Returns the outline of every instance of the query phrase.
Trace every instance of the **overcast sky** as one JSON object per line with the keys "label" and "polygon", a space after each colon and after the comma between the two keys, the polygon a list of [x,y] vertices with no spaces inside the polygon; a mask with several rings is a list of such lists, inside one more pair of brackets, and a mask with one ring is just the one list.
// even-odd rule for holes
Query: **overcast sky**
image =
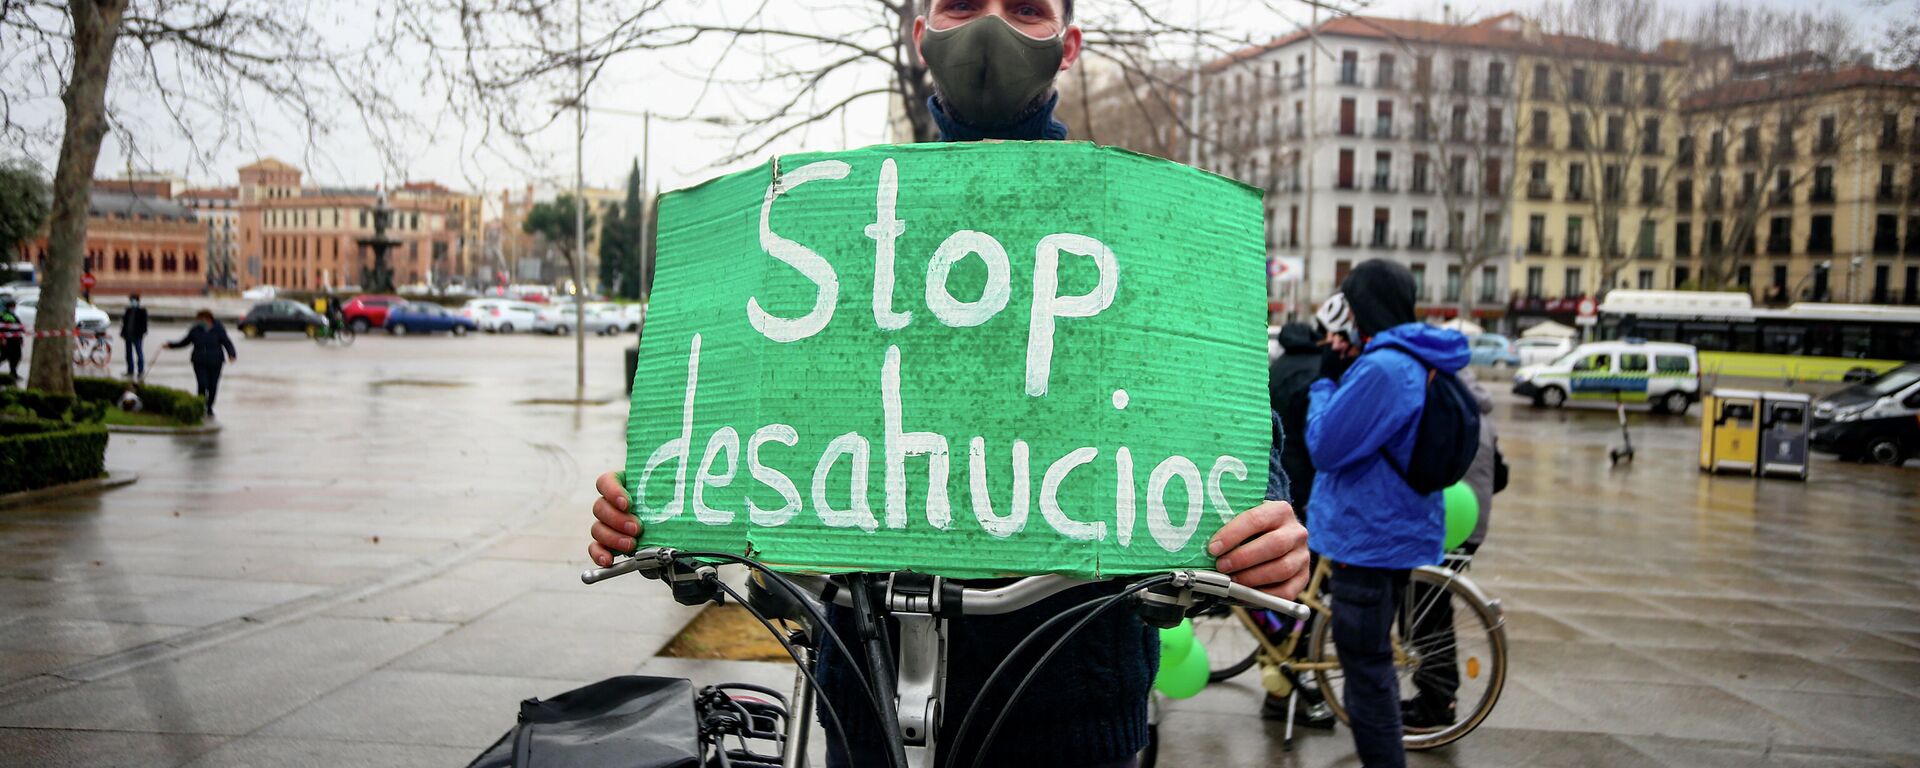
{"label": "overcast sky", "polygon": [[[567,116],[534,137],[532,157],[478,143],[479,126],[462,125],[443,108],[438,96],[396,92],[396,97],[415,105],[416,129],[390,143],[396,161],[384,161],[366,132],[352,120],[341,120],[329,136],[311,140],[302,122],[266,110],[252,119],[255,135],[219,149],[210,165],[197,164],[167,121],[155,118],[140,94],[115,94],[140,153],[132,159],[122,135],[110,135],[100,157],[98,177],[114,176],[131,165],[186,176],[196,184],[232,184],[234,169],[261,156],[276,156],[307,169],[309,184],[366,186],[410,180],[430,180],[497,198],[500,189],[535,184],[544,194],[561,185],[571,185],[573,165],[572,118]],[[588,186],[611,187],[623,184],[630,163],[642,153],[642,119],[630,112],[685,113],[697,107],[704,114],[738,113],[773,95],[741,89],[704,89],[697,61],[710,61],[720,49],[708,46],[667,56],[639,52],[614,59],[589,93],[590,116],[586,144]],[[718,168],[714,162],[729,153],[739,129],[655,120],[652,124],[652,183],[669,190],[755,164],[749,160]],[[1291,31],[1307,21],[1310,7],[1271,0],[1171,0],[1168,7],[1207,18],[1207,23],[1251,40],[1265,40]],[[885,141],[885,100],[876,96],[859,102],[843,116],[798,132],[764,152],[837,149]],[[767,9],[768,22],[832,34],[856,21],[846,13],[816,12],[801,0],[790,0]],[[722,76],[745,79],[778,62],[798,63],[822,56],[814,49],[785,47],[734,51]],[[1914,12],[1914,0],[1884,8],[1878,0],[1830,0],[1817,7],[1836,9],[1854,18],[1863,36],[1878,36],[1882,20]],[[1442,12],[1431,0],[1378,0],[1367,14],[1432,18]],[[869,68],[827,84],[825,94],[845,94],[885,84],[885,71]],[[1532,4],[1488,0],[1451,6],[1456,15],[1479,19]],[[746,13],[761,4],[745,0],[687,0],[701,14]],[[58,101],[45,96],[16,106],[18,118],[58,121]],[[51,170],[55,145],[43,141],[29,152]],[[1095,15],[1104,0],[1079,0],[1082,16]],[[1166,41],[1165,55],[1180,55],[1182,41]],[[1708,0],[1668,0],[1686,8],[1704,5]],[[846,8],[827,0],[810,5]],[[537,93],[526,99],[540,109]]]}

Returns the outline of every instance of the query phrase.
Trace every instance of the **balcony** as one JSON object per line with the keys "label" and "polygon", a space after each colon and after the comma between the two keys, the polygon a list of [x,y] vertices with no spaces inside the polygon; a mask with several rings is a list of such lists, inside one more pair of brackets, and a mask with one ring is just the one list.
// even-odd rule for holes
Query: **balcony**
{"label": "balcony", "polygon": [[1710,149],[1706,163],[1710,165],[1722,165],[1725,161],[1725,152],[1724,147],[1714,147]]}
{"label": "balcony", "polygon": [[1392,233],[1379,230],[1375,230],[1371,235],[1368,242],[1368,247],[1376,249],[1385,249],[1390,250],[1396,248],[1398,238]]}
{"label": "balcony", "polygon": [[[1905,247],[1903,251],[1905,255],[1920,255],[1920,231],[1914,231],[1910,230],[1905,241]],[[1909,290],[1913,290],[1914,286],[1909,285]]]}
{"label": "balcony", "polygon": [[1371,180],[1370,190],[1376,192],[1390,193],[1397,191],[1392,185],[1390,177],[1380,176],[1376,176]]}
{"label": "balcony", "polygon": [[1604,147],[1603,151],[1609,153],[1618,153],[1623,152],[1624,140],[1617,134],[1609,134],[1604,141]]}
{"label": "balcony", "polygon": [[1339,73],[1338,84],[1345,85],[1359,85],[1360,83],[1356,68],[1343,67]]}
{"label": "balcony", "polygon": [[1570,186],[1565,198],[1569,202],[1584,202],[1589,201],[1589,193],[1585,190],[1584,185]]}
{"label": "balcony", "polygon": [[1571,150],[1583,151],[1589,149],[1589,141],[1584,133],[1575,133],[1570,138],[1568,148]]}
{"label": "balcony", "polygon": [[1831,185],[1825,186],[1817,186],[1812,190],[1809,198],[1810,202],[1818,204],[1832,204],[1835,200],[1835,190]]}
{"label": "balcony", "polygon": [[1792,142],[1790,140],[1782,142],[1777,142],[1773,150],[1773,157],[1776,162],[1789,161],[1795,158],[1797,154],[1796,148]]}
{"label": "balcony", "polygon": [[1419,142],[1425,142],[1431,140],[1433,136],[1433,130],[1429,124],[1420,123],[1416,123],[1412,133],[1412,140]]}
{"label": "balcony", "polygon": [[1744,144],[1738,156],[1739,163],[1755,163],[1760,161],[1760,153],[1757,145],[1750,143]]}
{"label": "balcony", "polygon": [[1376,76],[1374,87],[1381,90],[1393,90],[1397,88],[1396,78],[1390,73],[1383,73]]}
{"label": "balcony", "polygon": [[1838,148],[1838,144],[1837,137],[1830,135],[1823,135],[1816,140],[1814,150],[1815,154],[1831,154],[1837,152]]}
{"label": "balcony", "polygon": [[1791,242],[1789,238],[1770,235],[1766,241],[1765,252],[1770,255],[1787,255],[1791,253]]}
{"label": "balcony", "polygon": [[[1431,245],[1427,237],[1427,231],[1423,229],[1413,229],[1409,234],[1407,248],[1410,250],[1422,251],[1430,249]],[[1914,242],[1920,242],[1919,239]]]}
{"label": "balcony", "polygon": [[1658,157],[1663,155],[1663,147],[1657,136],[1648,135],[1643,137],[1641,144],[1641,154],[1650,157]]}
{"label": "balcony", "polygon": [[1296,141],[1303,139],[1304,134],[1304,127],[1297,123],[1287,128],[1286,139]]}
{"label": "balcony", "polygon": [[1486,90],[1486,95],[1492,97],[1503,97],[1507,95],[1507,83],[1503,80],[1493,80],[1488,83]]}
{"label": "balcony", "polygon": [[1352,248],[1357,247],[1357,243],[1354,238],[1351,232],[1337,232],[1333,245],[1335,248]]}
{"label": "balcony", "polygon": [[1651,189],[1643,188],[1640,198],[1640,204],[1644,206],[1658,206],[1662,204],[1662,197],[1657,189]]}
{"label": "balcony", "polygon": [[1553,199],[1553,190],[1550,182],[1544,179],[1529,179],[1527,186],[1527,199],[1544,201]]}
{"label": "balcony", "polygon": [[1660,259],[1663,252],[1663,242],[1656,238],[1651,239],[1643,238],[1637,240],[1634,252],[1635,257],[1641,259],[1655,260]]}
{"label": "balcony", "polygon": [[1676,164],[1683,167],[1690,167],[1694,165],[1695,161],[1694,153],[1690,145],[1683,144],[1676,156]]}
{"label": "balcony", "polygon": [[1551,148],[1551,140],[1549,135],[1543,131],[1536,131],[1529,135],[1527,146],[1531,148]]}
{"label": "balcony", "polygon": [[1690,194],[1682,194],[1677,197],[1676,204],[1676,210],[1683,213],[1691,213],[1694,209],[1694,200]]}
{"label": "balcony", "polygon": [[1876,190],[1876,199],[1878,202],[1887,203],[1897,202],[1900,198],[1900,193],[1897,185],[1883,183],[1878,186]]}
{"label": "balcony", "polygon": [[1701,202],[1701,209],[1707,211],[1720,211],[1724,206],[1724,197],[1722,193],[1716,190],[1710,190],[1704,197]]}
{"label": "balcony", "polygon": [[1391,140],[1397,138],[1393,125],[1390,123],[1382,123],[1375,126],[1372,134],[1374,139]]}
{"label": "balcony", "polygon": [[1831,254],[1834,248],[1833,241],[1830,235],[1825,237],[1809,237],[1807,243],[1807,253],[1812,254]]}
{"label": "balcony", "polygon": [[1424,177],[1416,175],[1413,180],[1408,192],[1416,194],[1431,194],[1436,191],[1430,180]]}
{"label": "balcony", "polygon": [[1493,145],[1500,145],[1505,143],[1505,138],[1504,131],[1498,126],[1489,126],[1485,139],[1486,143]]}
{"label": "balcony", "polygon": [[1296,71],[1291,78],[1292,83],[1291,87],[1296,90],[1305,88],[1306,82],[1305,73],[1300,71]]}
{"label": "balcony", "polygon": [[1584,251],[1583,243],[1576,241],[1571,241],[1566,244],[1564,252],[1564,256],[1577,257],[1585,256]]}
{"label": "balcony", "polygon": [[1346,137],[1357,137],[1359,134],[1356,125],[1342,122],[1337,122],[1334,131],[1336,135]]}
{"label": "balcony", "polygon": [[1348,178],[1346,179],[1337,179],[1334,188],[1337,190],[1354,191],[1359,189],[1356,179]]}
{"label": "balcony", "polygon": [[1769,204],[1775,206],[1791,206],[1794,202],[1791,188],[1776,188],[1769,196]]}
{"label": "balcony", "polygon": [[1878,148],[1883,151],[1898,151],[1901,147],[1897,129],[1890,131],[1883,130],[1881,135]]}
{"label": "balcony", "polygon": [[1536,238],[1529,236],[1529,240],[1526,246],[1525,254],[1530,255],[1546,255],[1551,253],[1553,249],[1553,243],[1551,238],[1544,237]]}

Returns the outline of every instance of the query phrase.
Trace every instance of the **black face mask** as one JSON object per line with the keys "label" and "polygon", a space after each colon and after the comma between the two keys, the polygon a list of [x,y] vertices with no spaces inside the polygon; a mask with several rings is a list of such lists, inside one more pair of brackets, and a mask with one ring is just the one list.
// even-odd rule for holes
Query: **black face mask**
{"label": "black face mask", "polygon": [[1014,124],[1031,113],[1032,105],[1047,95],[1064,57],[1064,33],[1040,40],[1021,33],[998,15],[989,15],[943,31],[928,28],[920,46],[941,101],[954,117],[980,128],[996,128]]}

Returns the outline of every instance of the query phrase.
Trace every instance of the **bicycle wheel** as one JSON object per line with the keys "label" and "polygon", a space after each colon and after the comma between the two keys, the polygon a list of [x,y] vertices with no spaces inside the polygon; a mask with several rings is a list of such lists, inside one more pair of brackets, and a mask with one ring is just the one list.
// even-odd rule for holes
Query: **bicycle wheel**
{"label": "bicycle wheel", "polygon": [[89,353],[90,362],[97,367],[107,367],[111,360],[111,344],[103,339],[95,343]]}
{"label": "bicycle wheel", "polygon": [[[1476,728],[1490,713],[1501,695],[1506,675],[1507,649],[1504,621],[1496,603],[1488,599],[1470,579],[1446,568],[1427,567],[1413,570],[1391,635],[1401,696],[1410,699],[1417,690],[1442,691],[1451,686],[1456,704],[1453,723],[1429,728],[1407,728],[1402,740],[1408,750],[1426,750],[1452,743]],[[1330,707],[1344,724],[1350,719],[1345,707],[1342,669],[1316,670],[1315,677]],[[1338,661],[1329,620],[1316,622],[1309,639],[1312,661]]]}
{"label": "bicycle wheel", "polygon": [[1231,605],[1216,605],[1191,618],[1195,641],[1206,650],[1210,668],[1208,682],[1219,682],[1239,675],[1254,665],[1260,648],[1258,641]]}
{"label": "bicycle wheel", "polygon": [[339,346],[345,347],[352,345],[355,340],[356,335],[351,326],[344,325],[334,330],[333,336]]}

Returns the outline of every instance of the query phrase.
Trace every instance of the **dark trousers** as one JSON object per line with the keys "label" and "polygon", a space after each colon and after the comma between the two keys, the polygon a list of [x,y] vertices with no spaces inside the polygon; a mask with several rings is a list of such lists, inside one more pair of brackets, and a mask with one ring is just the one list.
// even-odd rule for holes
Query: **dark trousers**
{"label": "dark trousers", "polygon": [[4,362],[8,366],[10,375],[18,378],[18,366],[22,359],[23,343],[20,338],[10,338],[8,339],[0,339],[0,362]]}
{"label": "dark trousers", "polygon": [[126,354],[127,375],[131,377],[142,374],[145,367],[143,337],[132,337],[124,339],[127,347]]}
{"label": "dark trousers", "polygon": [[208,413],[212,413],[215,402],[219,380],[223,366],[223,362],[217,360],[212,362],[194,361],[193,366],[196,378],[197,394],[204,399]]}
{"label": "dark trousers", "polygon": [[1415,583],[1408,590],[1408,622],[1411,626],[1402,632],[1419,654],[1420,666],[1412,679],[1419,697],[1426,705],[1451,709],[1459,686],[1459,674],[1457,666],[1457,641],[1454,629],[1454,612],[1449,593],[1442,587]]}
{"label": "dark trousers", "polygon": [[1333,602],[1331,625],[1333,639],[1345,677],[1344,693],[1356,750],[1366,768],[1402,768],[1405,764],[1401,705],[1390,637],[1409,571],[1348,566],[1336,563],[1333,567],[1329,587]]}

